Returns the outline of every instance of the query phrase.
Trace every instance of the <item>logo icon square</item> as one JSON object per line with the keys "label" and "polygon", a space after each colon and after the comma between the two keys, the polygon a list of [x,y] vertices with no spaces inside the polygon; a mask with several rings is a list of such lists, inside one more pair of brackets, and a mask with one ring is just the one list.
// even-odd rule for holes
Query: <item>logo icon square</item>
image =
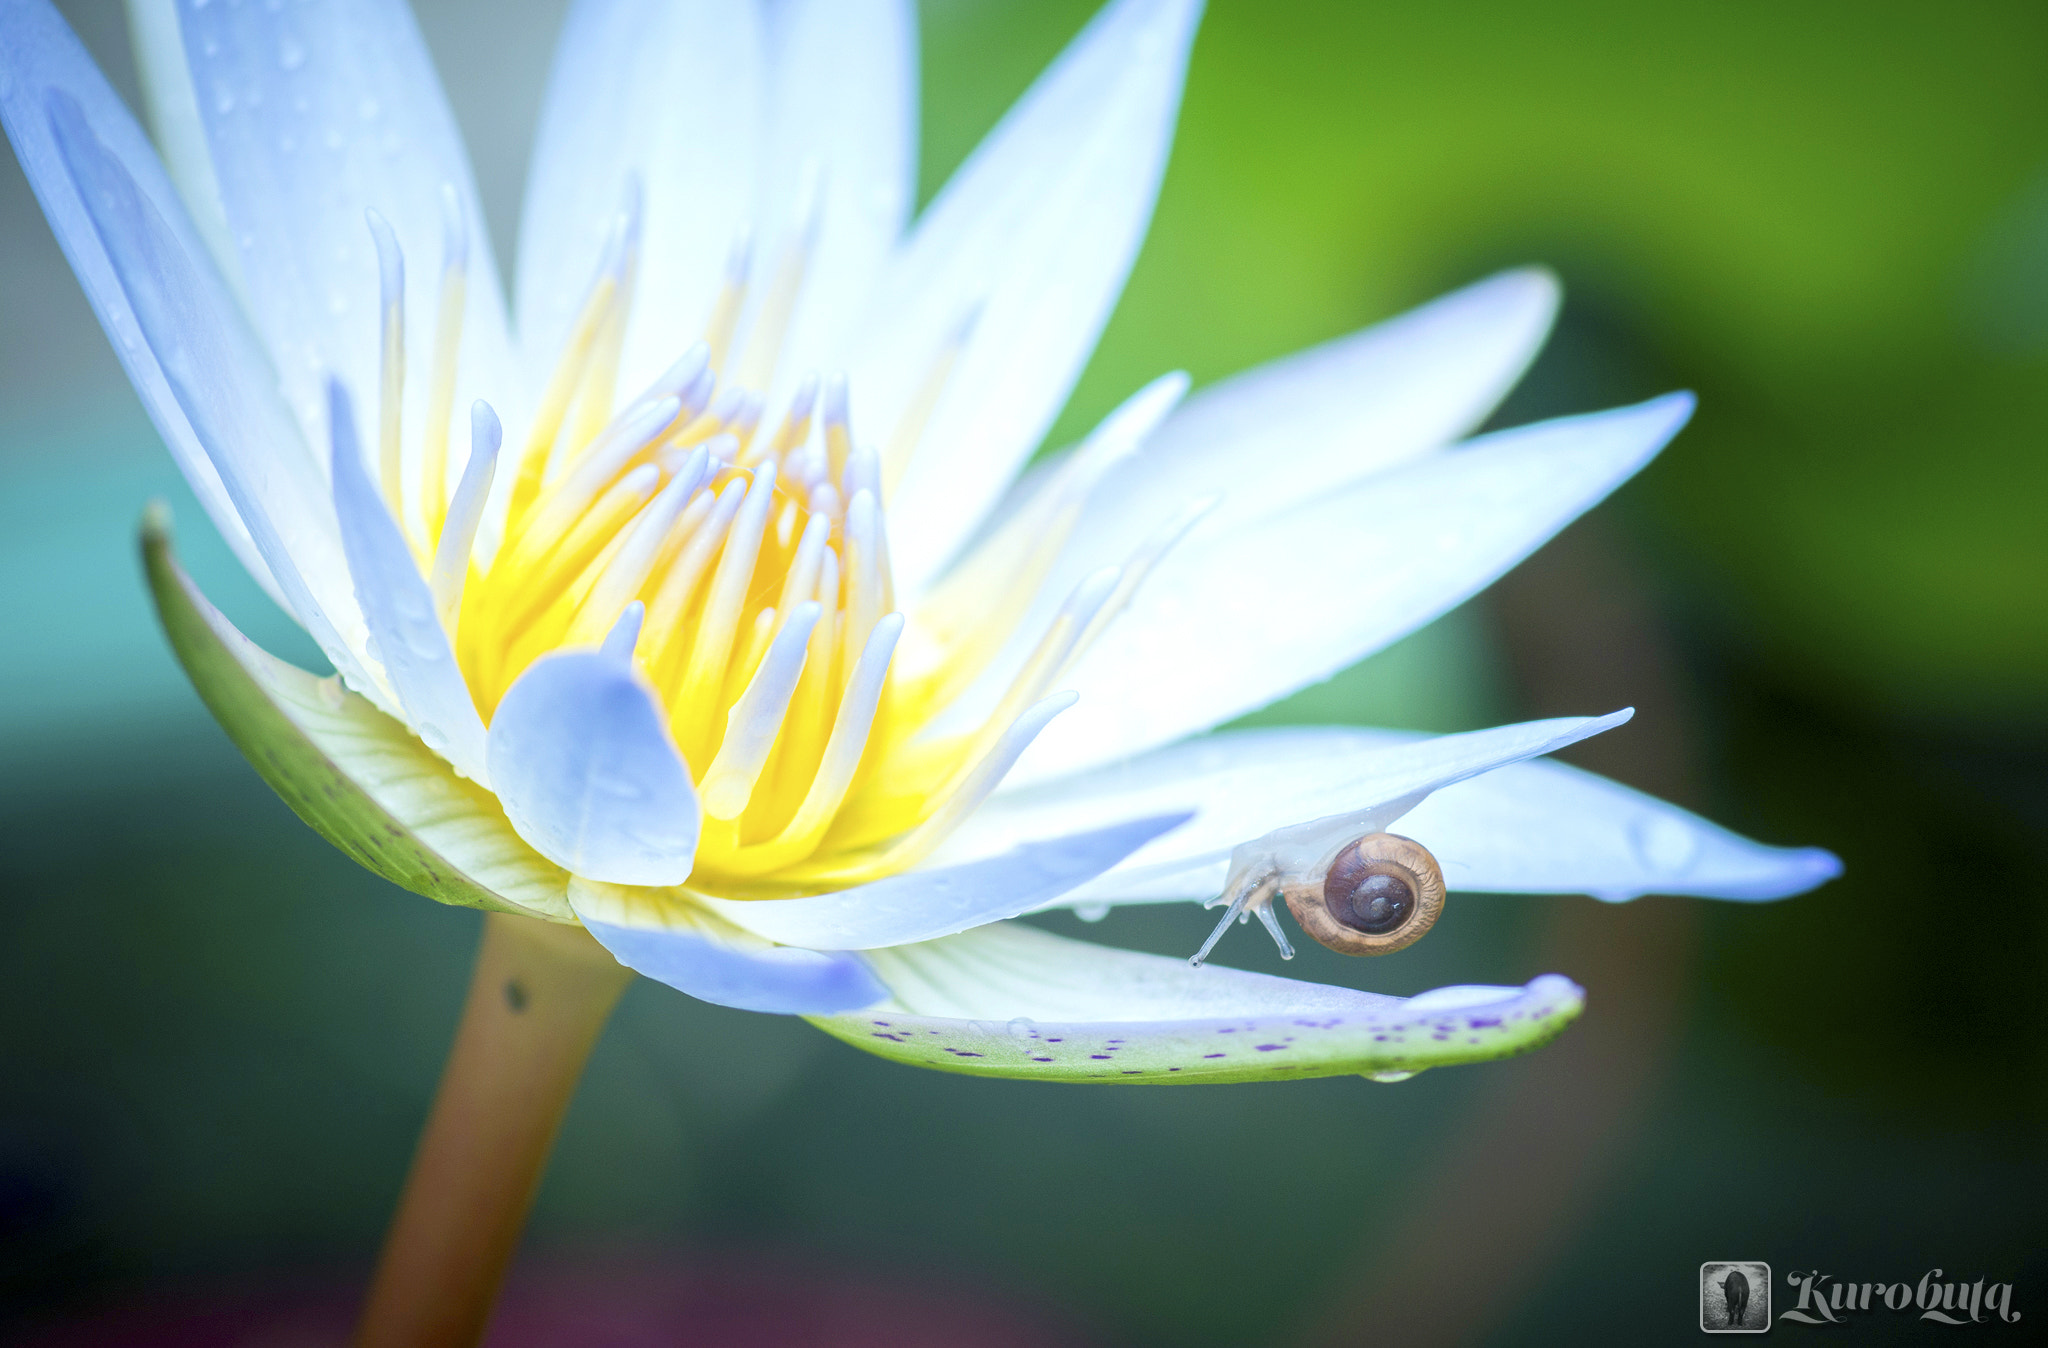
{"label": "logo icon square", "polygon": [[1700,1329],[1707,1333],[1765,1333],[1771,1328],[1771,1271],[1768,1264],[1758,1261],[1709,1261],[1700,1266]]}

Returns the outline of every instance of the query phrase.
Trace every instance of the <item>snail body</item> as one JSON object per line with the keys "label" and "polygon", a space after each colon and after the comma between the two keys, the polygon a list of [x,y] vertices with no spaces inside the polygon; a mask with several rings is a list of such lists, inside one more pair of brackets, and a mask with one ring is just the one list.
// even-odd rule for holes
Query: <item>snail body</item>
{"label": "snail body", "polygon": [[1446,893],[1441,867],[1427,849],[1412,839],[1389,833],[1373,833],[1358,838],[1341,847],[1320,872],[1300,880],[1284,879],[1278,887],[1297,923],[1320,944],[1347,955],[1379,955],[1402,949],[1425,934],[1443,911]]}

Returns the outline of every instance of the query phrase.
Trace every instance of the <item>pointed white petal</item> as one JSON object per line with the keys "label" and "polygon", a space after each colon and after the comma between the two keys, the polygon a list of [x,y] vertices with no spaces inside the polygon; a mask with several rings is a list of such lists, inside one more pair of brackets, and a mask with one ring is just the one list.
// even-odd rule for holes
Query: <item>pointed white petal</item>
{"label": "pointed white petal", "polygon": [[1693,405],[1689,395],[1672,395],[1637,406],[1516,428],[1416,461],[1219,534],[1200,524],[1162,563],[1070,677],[1083,701],[1043,735],[1015,770],[1020,784],[1136,753],[1213,726],[1330,676],[1469,598],[1641,468],[1683,425]]}
{"label": "pointed white petal", "polygon": [[150,131],[166,169],[198,231],[231,286],[238,286],[235,256],[192,79],[181,35],[177,0],[127,0],[130,45]]}
{"label": "pointed white petal", "polygon": [[535,850],[578,876],[621,885],[676,885],[689,877],[700,828],[699,806],[687,767],[671,738],[655,698],[625,660],[601,652],[569,651],[542,657],[516,680],[496,709],[487,737],[489,779],[515,829]]}
{"label": "pointed white petal", "polygon": [[807,194],[815,194],[816,235],[780,362],[781,384],[788,386],[820,366],[836,349],[904,228],[915,192],[918,88],[916,12],[909,0],[771,0],[766,9],[769,80],[767,148],[755,217],[762,232],[753,256],[757,291],[767,286],[793,231],[803,228]]}
{"label": "pointed white petal", "polygon": [[707,908],[767,940],[824,950],[863,949],[925,941],[1033,910],[1098,875],[1188,817],[1181,812],[1028,843],[1000,855],[955,866],[927,868],[840,891],[793,899],[746,901],[704,899]]}
{"label": "pointed white petal", "polygon": [[377,259],[364,213],[371,209],[388,221],[406,258],[408,444],[418,445],[425,420],[444,233],[443,189],[453,189],[465,231],[469,258],[461,354],[453,408],[487,397],[510,424],[520,420],[502,299],[466,152],[419,32],[403,0],[363,0],[347,5],[192,5],[179,7],[184,49],[244,298],[271,351],[286,397],[312,444],[324,436],[324,381],[330,373],[356,391],[379,388],[379,287]]}
{"label": "pointed white petal", "polygon": [[[1449,889],[1462,892],[1590,894],[1613,902],[1652,893],[1744,900],[1777,899],[1804,892],[1840,873],[1840,862],[1823,849],[1776,847],[1754,842],[1680,808],[1563,763],[1513,762],[1442,788],[1400,818],[1397,831],[1422,841],[1442,864]],[[1199,785],[1209,806],[1181,834],[1192,840],[1178,869],[1164,853],[1138,857],[1067,896],[1072,903],[1208,898],[1219,892],[1228,866],[1211,845],[1234,831],[1216,826],[1234,813],[1251,819],[1271,790],[1294,791],[1301,818],[1338,812],[1355,798],[1346,781],[1359,767],[1439,742],[1405,732],[1336,726],[1228,732],[1146,755],[1125,769],[1110,769],[1070,779],[1103,812],[1155,809],[1174,777]],[[1050,783],[1015,794],[1020,806],[1059,787]],[[1113,780],[1130,787],[1128,798],[1108,798]],[[982,845],[999,847],[1008,835],[999,833]],[[1050,817],[1036,827],[1059,827],[1060,819]],[[1027,822],[1021,809],[1011,824]]]}
{"label": "pointed white petal", "polygon": [[823,1014],[871,1005],[888,994],[859,955],[778,946],[735,928],[671,893],[574,879],[569,886],[569,901],[590,933],[624,965],[701,1000],[740,1009],[783,1014]]}
{"label": "pointed white petal", "polygon": [[1188,52],[1200,7],[1196,0],[1118,0],[1094,20],[981,145],[932,204],[876,289],[876,308],[857,326],[849,354],[857,423],[885,441],[912,407],[933,365],[971,317],[973,325],[890,504],[895,566],[906,592],[915,593],[953,553],[1000,494],[1057,415],[1111,312],[1149,221],[1170,146]]}
{"label": "pointed white petal", "polygon": [[343,548],[375,654],[390,680],[408,724],[428,747],[446,759],[464,776],[488,786],[485,770],[485,731],[436,610],[433,595],[387,505],[366,470],[347,395],[337,384],[332,387],[332,481]]}
{"label": "pointed white petal", "polygon": [[1517,761],[1546,754],[1627,721],[1628,711],[1606,717],[1541,720],[1452,735],[1367,745],[1345,737],[1345,731],[1231,732],[1183,742],[1116,765],[996,795],[962,826],[936,857],[941,862],[994,854],[1029,838],[1058,835],[1088,821],[1193,809],[1193,820],[1134,853],[1109,876],[1083,888],[1081,902],[1110,887],[1121,893],[1145,879],[1224,862],[1232,848],[1279,829],[1333,816],[1351,817],[1359,832],[1382,831],[1430,793]]}
{"label": "pointed white petal", "polygon": [[1097,566],[1119,561],[1190,501],[1214,495],[1219,503],[1201,529],[1210,536],[1233,533],[1305,501],[1443,446],[1475,428],[1521,376],[1550,329],[1560,297],[1555,277],[1537,268],[1499,274],[1375,326],[1230,378],[1195,395],[1097,488],[1062,560],[1059,576],[1076,578]]}
{"label": "pointed white petal", "polygon": [[635,391],[662,373],[703,334],[732,248],[752,211],[762,135],[763,38],[758,8],[741,0],[579,0],[565,22],[551,74],[528,181],[520,232],[517,303],[521,351],[530,378],[541,379],[554,364],[596,273],[612,222],[636,181],[641,195],[643,249],[620,373],[620,387]]}
{"label": "pointed white petal", "polygon": [[209,516],[244,565],[282,607],[291,610],[170,387],[64,164],[51,130],[45,98],[53,90],[71,97],[105,152],[122,166],[139,196],[150,203],[165,230],[186,254],[203,257],[205,249],[150,143],[62,19],[45,0],[5,0],[0,5],[0,118],[25,174],[85,292],[153,422]]}
{"label": "pointed white petal", "polygon": [[367,633],[351,588],[327,488],[277,393],[273,373],[210,261],[191,251],[88,125],[81,107],[64,92],[52,91],[47,106],[54,143],[131,313],[173,397],[292,611],[351,685],[387,710],[394,704],[365,653]]}
{"label": "pointed white petal", "polygon": [[853,1045],[899,1061],[979,1075],[1122,1082],[1273,1080],[1344,1074],[1399,1076],[1435,1066],[1486,1060],[1531,1049],[1557,1034],[1583,1006],[1583,992],[1564,977],[1546,974],[1522,988],[1452,987],[1405,999],[1267,976],[1072,941],[1016,924],[998,924],[931,942],[868,952],[866,958],[891,993],[891,1001],[860,1013],[816,1018],[813,1023]]}

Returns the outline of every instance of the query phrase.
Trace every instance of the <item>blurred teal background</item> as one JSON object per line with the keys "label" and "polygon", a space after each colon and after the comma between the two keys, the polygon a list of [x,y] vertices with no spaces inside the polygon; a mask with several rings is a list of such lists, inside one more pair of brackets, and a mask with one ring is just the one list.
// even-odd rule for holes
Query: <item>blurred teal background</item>
{"label": "blurred teal background", "polygon": [[[1693,1335],[1698,1264],[1752,1258],[1856,1281],[1914,1281],[1930,1268],[2013,1283],[2022,1312],[2048,1316],[2048,1056],[2037,1020],[2048,928],[2048,11],[2037,5],[1214,2],[1195,51],[1179,143],[1147,249],[1060,431],[1075,433],[1149,376],[1178,365],[1205,381],[1391,314],[1502,265],[1547,261],[1568,284],[1561,327],[1501,423],[1696,387],[1699,418],[1645,475],[1471,606],[1261,720],[1357,720],[1451,730],[1527,714],[1643,709],[1576,759],[1770,841],[1831,846],[1847,878],[1781,906],[1463,897],[1427,943],[1369,967],[1312,949],[1290,973],[1399,991],[1563,970],[1590,988],[1586,1019],[1539,1055],[1382,1086],[1347,1080],[1181,1091],[1067,1089],[920,1074],[854,1053],[796,1022],[723,1011],[642,981],[601,1043],[538,1205],[526,1279],[595,1268],[759,1270],[798,1300],[836,1275],[887,1289],[910,1320],[967,1304],[1032,1342],[1119,1345],[1660,1342]],[[194,574],[252,637],[309,664],[312,649],[234,568],[158,446],[10,158],[0,173],[0,1109],[0,1333],[279,1285],[344,1297],[366,1270],[456,1019],[477,919],[388,888],[332,853],[267,792],[206,716],[152,625],[130,540],[144,500],[171,498]],[[417,6],[476,158],[501,257],[510,255],[521,176],[559,2],[454,0]],[[1086,0],[931,0],[925,6],[926,194],[1086,18]],[[1181,953],[1208,925],[1194,908],[1052,923],[1113,942]],[[132,94],[119,6],[78,2],[66,13]],[[1910,1340],[1918,1320],[1868,1315],[1855,1341]],[[1244,940],[1230,959],[1265,968],[1270,954]]]}

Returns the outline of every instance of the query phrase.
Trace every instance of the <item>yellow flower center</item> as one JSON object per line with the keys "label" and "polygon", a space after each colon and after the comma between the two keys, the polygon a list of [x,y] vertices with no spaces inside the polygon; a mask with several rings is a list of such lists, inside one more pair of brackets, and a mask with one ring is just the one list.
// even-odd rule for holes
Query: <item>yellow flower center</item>
{"label": "yellow flower center", "polygon": [[636,262],[630,215],[622,221],[526,433],[495,465],[505,506],[501,536],[488,559],[474,545],[484,480],[469,510],[447,495],[447,439],[464,284],[462,248],[450,244],[441,289],[426,440],[409,474],[398,444],[403,373],[402,263],[387,245],[380,468],[385,489],[434,585],[467,684],[485,722],[520,673],[553,650],[596,647],[635,599],[646,607],[635,659],[698,786],[705,818],[690,886],[736,896],[866,882],[921,861],[993,787],[1038,732],[1073,696],[1047,696],[1180,528],[1121,566],[1083,581],[1005,684],[978,697],[991,710],[935,723],[997,665],[1016,666],[1011,640],[1104,466],[1077,455],[904,615],[898,615],[883,498],[908,463],[971,323],[934,351],[922,389],[880,453],[856,441],[844,379],[805,379],[772,425],[760,417],[806,262],[804,244],[792,246],[757,307],[741,351],[731,347],[746,300],[743,259],[731,269],[703,342],[639,397],[615,406],[617,375]]}

